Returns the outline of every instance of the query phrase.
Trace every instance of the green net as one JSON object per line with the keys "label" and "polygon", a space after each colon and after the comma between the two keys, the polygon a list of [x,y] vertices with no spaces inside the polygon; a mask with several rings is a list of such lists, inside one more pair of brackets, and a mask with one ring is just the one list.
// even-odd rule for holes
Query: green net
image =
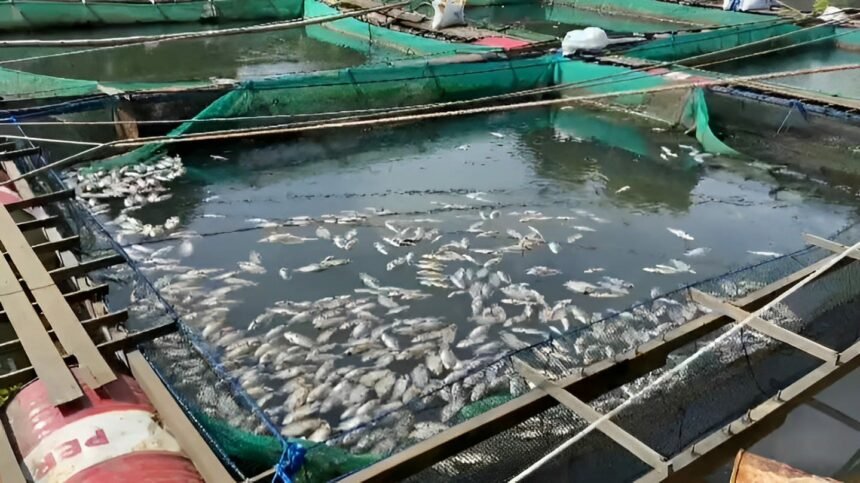
{"label": "green net", "polygon": [[[247,119],[232,122],[229,118],[256,116],[298,115],[359,109],[390,108],[444,101],[454,101],[518,91],[548,85],[552,82],[554,58],[545,56],[536,58],[468,63],[434,63],[430,61],[380,66],[369,66],[289,76],[248,83],[224,95],[201,112],[192,121],[184,123],[169,133],[169,138],[209,130],[247,127],[260,123],[273,124],[273,118]],[[92,169],[97,169],[147,161],[163,148],[164,144],[151,144],[103,162]]]}
{"label": "green net", "polygon": [[[268,435],[260,435],[237,428],[222,420],[208,416],[201,412],[195,412],[195,417],[211,436],[217,440],[232,459],[249,473],[258,474],[272,468],[273,463],[281,458],[283,451],[281,444],[276,438]],[[304,463],[296,479],[296,483],[304,483],[328,481],[373,464],[383,457],[369,454],[356,455],[335,447],[300,439],[290,438],[289,442],[301,444],[307,450]]]}
{"label": "green net", "polygon": [[[713,53],[713,60],[725,57],[738,57],[754,52],[820,39],[834,34],[834,28],[831,24],[809,29],[802,29],[794,24],[786,23],[784,19],[778,17],[767,21],[759,22],[755,24],[731,26],[709,31],[696,33],[674,34],[668,37],[651,41],[626,51],[625,55],[645,59],[661,61],[674,61],[696,56]],[[758,43],[777,36],[783,36],[768,42]],[[698,57],[695,62],[705,62],[704,58]],[[732,52],[724,53],[719,52],[730,48]],[[745,48],[738,48],[755,42],[757,43]]]}
{"label": "green net", "polygon": [[128,82],[100,82],[92,80],[66,78],[32,73],[0,67],[0,95],[3,101],[44,99],[58,97],[78,97],[101,94],[114,94],[133,91],[137,92],[202,87],[209,86],[210,82],[166,82],[162,83]]}
{"label": "green net", "polygon": [[302,16],[302,0],[198,0],[145,2],[79,1],[8,0],[0,2],[0,30],[32,30],[56,27],[67,27],[81,25],[113,25],[143,23],[196,22],[204,19],[230,21],[269,19],[292,19]]}
{"label": "green net", "polygon": [[578,9],[599,11],[604,14],[611,13],[620,13],[644,19],[656,19],[686,23],[697,25],[722,26],[764,21],[770,20],[772,17],[755,14],[726,11],[710,8],[700,8],[678,3],[655,0],[563,0],[554,2],[554,5],[570,6]]}
{"label": "green net", "polygon": [[710,120],[708,108],[702,89],[694,89],[688,99],[682,118],[682,124],[689,127],[694,127],[696,138],[703,147],[706,152],[717,154],[737,156],[741,154],[721,141],[713,132],[710,127]]}

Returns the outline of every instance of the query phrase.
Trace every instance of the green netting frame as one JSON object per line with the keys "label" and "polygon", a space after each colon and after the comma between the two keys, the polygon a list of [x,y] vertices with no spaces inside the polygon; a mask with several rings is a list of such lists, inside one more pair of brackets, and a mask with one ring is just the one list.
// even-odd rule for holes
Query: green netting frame
{"label": "green netting frame", "polygon": [[[430,61],[413,62],[387,66],[369,66],[282,77],[248,83],[218,99],[195,117],[195,121],[183,123],[167,135],[173,137],[190,133],[224,128],[247,127],[249,123],[223,122],[198,122],[205,119],[273,115],[295,115],[346,110],[405,106],[444,101],[453,101],[506,93],[551,85],[556,57],[545,56],[536,58],[468,63],[434,63]],[[101,163],[95,169],[145,161],[152,158],[164,145],[152,144]]]}
{"label": "green netting frame", "polygon": [[[789,34],[764,45],[756,45],[749,49],[764,50],[778,46],[789,45],[814,40],[833,35],[836,29],[831,25],[825,25],[815,28],[804,30],[794,24],[786,23],[784,19],[776,18],[764,23],[728,27],[712,31],[687,34],[674,34],[667,38],[658,39],[625,51],[625,55],[645,59],[661,61],[674,61],[700,55],[713,53],[717,57],[723,49],[732,49],[780,35]],[[744,55],[748,52],[744,49],[731,51],[728,57]]]}
{"label": "green netting frame", "polygon": [[68,27],[82,25],[113,25],[143,23],[192,22],[208,19],[231,21],[269,19],[292,19],[302,16],[302,0],[189,0],[153,3],[136,2],[138,3],[108,2],[94,0],[83,2],[39,0],[7,0],[0,2],[0,30],[32,30],[57,27]]}
{"label": "green netting frame", "polygon": [[100,94],[112,94],[133,91],[152,91],[187,88],[189,89],[210,86],[209,82],[200,81],[149,83],[151,82],[100,82],[92,80],[66,78],[37,74],[0,67],[0,95],[4,101],[32,99],[42,99],[56,97],[79,97]]}
{"label": "green netting frame", "polygon": [[[648,17],[655,19],[699,25],[721,26],[772,20],[771,16],[757,14],[726,11],[716,9],[695,7],[656,0],[556,0],[551,4],[586,10],[593,10],[608,14],[616,13],[636,17]],[[536,0],[469,0],[468,6],[481,6],[534,3]]]}

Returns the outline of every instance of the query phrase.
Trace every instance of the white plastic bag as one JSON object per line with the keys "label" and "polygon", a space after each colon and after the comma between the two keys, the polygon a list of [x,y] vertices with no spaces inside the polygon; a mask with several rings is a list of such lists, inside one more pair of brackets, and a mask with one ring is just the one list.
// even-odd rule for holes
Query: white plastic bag
{"label": "white plastic bag", "polygon": [[773,5],[773,0],[724,0],[723,7],[724,10],[742,11],[768,9]]}
{"label": "white plastic bag", "polygon": [[434,9],[434,15],[431,26],[433,30],[437,30],[457,25],[466,25],[464,9],[465,4],[463,0],[433,0],[432,5]]}
{"label": "white plastic bag", "polygon": [[831,6],[828,6],[818,18],[825,21],[830,22],[849,20],[849,16],[840,8]]}
{"label": "white plastic bag", "polygon": [[564,55],[570,55],[579,50],[592,51],[598,51],[603,49],[610,43],[607,34],[603,29],[595,27],[589,27],[581,30],[573,30],[568,32],[565,36],[562,42],[562,51]]}

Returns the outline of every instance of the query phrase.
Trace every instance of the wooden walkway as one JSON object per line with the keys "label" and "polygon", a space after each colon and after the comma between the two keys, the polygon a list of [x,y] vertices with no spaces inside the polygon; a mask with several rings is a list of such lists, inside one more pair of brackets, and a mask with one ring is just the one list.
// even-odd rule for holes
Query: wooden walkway
{"label": "wooden walkway", "polygon": [[[519,373],[537,387],[527,393],[412,446],[344,479],[349,483],[394,481],[412,476],[440,461],[455,455],[559,404],[563,405],[588,422],[598,421],[601,416],[588,402],[663,366],[668,354],[733,322],[746,320],[750,314],[770,302],[798,289],[816,278],[860,258],[860,251],[846,251],[850,248],[813,235],[804,235],[805,242],[836,253],[737,300],[725,301],[694,290],[692,297],[697,303],[711,310],[709,314],[690,321],[628,351],[584,367],[579,372],[550,382],[537,370],[514,358],[514,366]],[[663,480],[722,447],[730,445],[734,437],[776,415],[783,414],[790,406],[860,362],[860,340],[843,351],[837,352],[762,318],[753,318],[747,322],[747,327],[773,339],[787,344],[820,360],[822,364],[760,405],[749,409],[744,416],[707,436],[675,455],[661,455],[611,421],[602,421],[596,428],[653,469],[640,480],[646,482]]]}
{"label": "wooden walkway", "polygon": [[[115,329],[127,319],[127,311],[110,312],[102,300],[109,290],[106,284],[96,285],[86,276],[89,271],[124,262],[124,258],[117,254],[81,263],[71,250],[78,245],[79,237],[63,237],[57,226],[62,220],[60,216],[48,214],[47,205],[67,198],[74,193],[67,190],[36,196],[25,180],[14,184],[21,201],[0,206],[0,308],[0,324],[8,322],[14,335],[7,340],[0,340],[0,353],[10,353],[25,358],[29,365],[0,375],[0,388],[27,382],[37,377],[44,382],[51,401],[56,405],[68,404],[84,395],[69,367],[72,363],[78,365],[82,382],[95,389],[116,380],[117,371],[129,372],[135,377],[157,411],[162,422],[208,483],[234,481],[136,347],[140,343],[174,331],[177,327],[174,322],[131,333]],[[4,483],[21,483],[28,481],[4,424],[0,436],[0,466]],[[32,149],[12,150],[14,145],[6,142],[0,154],[0,166],[11,179],[19,174],[13,159],[35,153]]]}

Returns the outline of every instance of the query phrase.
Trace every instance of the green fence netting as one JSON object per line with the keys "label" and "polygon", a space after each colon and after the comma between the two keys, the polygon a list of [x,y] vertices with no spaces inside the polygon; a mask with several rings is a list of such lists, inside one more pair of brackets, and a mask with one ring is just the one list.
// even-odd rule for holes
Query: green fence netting
{"label": "green fence netting", "polygon": [[[620,14],[643,18],[655,19],[685,23],[703,26],[724,26],[771,20],[770,16],[755,14],[725,11],[717,9],[693,7],[677,3],[654,0],[558,0],[552,4],[577,8],[577,9],[598,11],[605,14]],[[491,0],[487,3],[483,0],[469,1],[469,4],[504,4],[509,2]]]}
{"label": "green fence netting", "polygon": [[696,138],[703,147],[706,152],[717,154],[733,156],[739,156],[740,153],[722,142],[713,132],[710,126],[710,121],[708,107],[702,89],[698,88],[692,90],[682,116],[682,124],[689,127],[695,127],[695,132]]}
{"label": "green fence netting", "polygon": [[101,94],[111,95],[126,92],[134,92],[185,89],[210,86],[209,82],[138,82],[100,82],[92,80],[66,78],[32,73],[0,67],[0,100],[4,101],[44,99],[58,97],[78,97]]}
{"label": "green fence netting", "polygon": [[[203,122],[207,120],[255,116],[299,115],[360,109],[391,108],[437,102],[454,101],[506,93],[546,86],[552,83],[555,58],[546,56],[537,58],[467,63],[437,63],[426,61],[380,66],[369,66],[290,76],[246,83],[218,99],[189,122],[184,123],[169,133],[169,138],[197,132],[252,126],[255,120]],[[163,144],[151,144],[106,161],[94,169],[148,161],[163,148]],[[274,119],[270,117],[260,119],[257,124],[270,124],[294,120],[289,118]]]}
{"label": "green fence netting", "polygon": [[7,0],[0,2],[0,30],[27,30],[84,25],[114,25],[144,23],[189,22],[220,20],[228,21],[299,18],[302,14],[302,0],[196,0],[144,2],[101,1],[97,0],[83,1]]}
{"label": "green fence netting", "polygon": [[[741,56],[756,51],[763,51],[768,49],[821,39],[833,35],[835,31],[833,25],[823,25],[817,28],[803,29],[780,18],[777,18],[755,24],[735,26],[697,33],[673,34],[667,38],[657,39],[625,51],[625,55],[645,59],[661,61],[678,61],[690,57],[713,53],[714,58]],[[762,41],[776,36],[782,36],[767,43],[750,46],[749,50],[738,48],[756,42]],[[719,51],[734,49],[727,56]],[[705,59],[697,58],[696,62],[704,62]]]}

